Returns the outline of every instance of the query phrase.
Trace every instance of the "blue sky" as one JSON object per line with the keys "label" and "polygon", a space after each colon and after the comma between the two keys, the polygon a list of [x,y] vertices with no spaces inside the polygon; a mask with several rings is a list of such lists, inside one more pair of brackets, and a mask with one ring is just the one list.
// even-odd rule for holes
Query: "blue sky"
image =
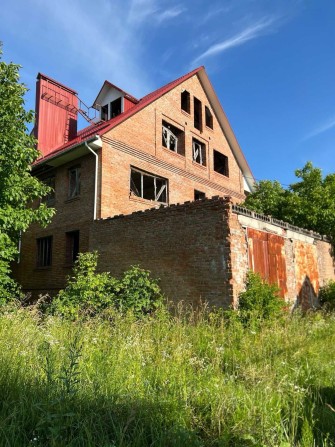
{"label": "blue sky", "polygon": [[139,98],[200,65],[204,65],[256,179],[275,179],[286,185],[295,181],[294,170],[302,167],[309,159],[326,174],[334,171],[335,119],[335,0],[214,0],[210,2],[202,0],[183,1],[173,0],[59,0],[55,2],[43,0],[2,0],[0,38],[3,43],[3,60],[22,64],[21,79],[30,90],[26,98],[27,108],[34,108],[34,95],[36,74],[41,72],[77,90],[81,99],[91,105],[105,78]]}

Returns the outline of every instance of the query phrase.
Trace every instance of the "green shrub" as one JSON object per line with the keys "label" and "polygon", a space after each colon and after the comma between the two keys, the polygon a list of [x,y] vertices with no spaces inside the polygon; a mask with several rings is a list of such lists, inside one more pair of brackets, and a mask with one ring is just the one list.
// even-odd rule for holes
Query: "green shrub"
{"label": "green shrub", "polygon": [[157,280],[151,278],[149,271],[142,269],[138,266],[132,266],[129,270],[124,273],[119,285],[120,289],[116,295],[116,300],[118,308],[122,311],[132,310],[137,315],[144,313],[147,314],[161,306],[163,302],[162,294]]}
{"label": "green shrub", "polygon": [[324,286],[319,289],[319,295],[318,295],[321,306],[327,309],[328,310],[333,311],[335,308],[335,281],[331,280]]}
{"label": "green shrub", "polygon": [[276,285],[270,284],[263,280],[259,274],[250,271],[247,276],[246,286],[246,290],[239,295],[239,303],[238,310],[240,319],[244,323],[257,322],[272,318],[275,318],[281,315],[284,307],[286,303],[279,297],[279,290]]}
{"label": "green shrub", "polygon": [[64,316],[72,318],[76,318],[80,315],[96,315],[109,308],[117,309],[123,312],[131,310],[138,316],[143,313],[150,313],[162,304],[162,295],[156,279],[150,278],[150,272],[142,269],[137,266],[133,266],[126,272],[121,280],[112,277],[109,272],[97,273],[98,252],[80,254],[75,264],[72,277],[68,278],[68,283],[65,289],[60,291],[48,309],[50,313]]}

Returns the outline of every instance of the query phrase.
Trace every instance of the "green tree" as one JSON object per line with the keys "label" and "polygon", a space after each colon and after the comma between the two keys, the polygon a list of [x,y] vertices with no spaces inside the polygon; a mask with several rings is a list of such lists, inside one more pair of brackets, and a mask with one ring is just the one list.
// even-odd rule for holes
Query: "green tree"
{"label": "green tree", "polygon": [[294,225],[313,230],[321,234],[325,234],[331,237],[334,242],[335,238],[335,174],[330,174],[323,177],[321,169],[314,167],[311,162],[307,162],[303,168],[295,171],[295,175],[299,180],[285,189],[276,181],[262,180],[256,185],[255,192],[249,195],[243,205],[258,212],[271,215],[276,218],[284,220]]}
{"label": "green tree", "polygon": [[0,303],[6,301],[8,297],[16,288],[14,281],[10,277],[10,262],[14,260],[18,253],[18,242],[20,234],[26,230],[31,223],[38,222],[43,225],[47,224],[55,211],[47,208],[45,204],[37,204],[38,199],[48,194],[49,188],[31,175],[31,166],[38,156],[35,137],[29,135],[27,125],[33,121],[34,116],[32,111],[26,112],[24,106],[24,96],[27,90],[25,86],[19,82],[19,72],[20,66],[13,63],[7,63],[2,60],[2,51],[0,45]]}

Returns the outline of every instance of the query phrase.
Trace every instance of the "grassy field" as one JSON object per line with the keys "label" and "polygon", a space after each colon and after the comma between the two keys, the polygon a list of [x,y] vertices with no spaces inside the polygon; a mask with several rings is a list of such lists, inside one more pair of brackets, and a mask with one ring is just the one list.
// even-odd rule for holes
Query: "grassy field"
{"label": "grassy field", "polygon": [[303,317],[297,316],[270,323],[258,330],[243,327],[236,321],[227,322],[219,315],[204,311],[194,312],[182,310],[171,316],[162,311],[158,316],[138,321],[132,317],[112,316],[109,322],[94,318],[88,322],[71,322],[52,317],[42,318],[33,310],[20,309],[0,315],[0,445],[9,447],[36,446],[97,446],[101,447],[152,446],[271,446],[290,447],[335,446],[335,317],[316,314]]}

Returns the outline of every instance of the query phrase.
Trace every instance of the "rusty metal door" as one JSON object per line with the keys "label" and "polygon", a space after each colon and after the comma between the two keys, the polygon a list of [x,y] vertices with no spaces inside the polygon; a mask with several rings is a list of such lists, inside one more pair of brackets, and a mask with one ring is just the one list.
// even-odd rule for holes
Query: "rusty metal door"
{"label": "rusty metal door", "polygon": [[263,279],[272,284],[276,284],[280,289],[280,294],[283,298],[287,292],[286,277],[286,268],[285,255],[283,251],[284,247],[284,239],[280,236],[265,232],[248,228],[247,232],[248,244],[249,268],[255,272],[259,273]]}

